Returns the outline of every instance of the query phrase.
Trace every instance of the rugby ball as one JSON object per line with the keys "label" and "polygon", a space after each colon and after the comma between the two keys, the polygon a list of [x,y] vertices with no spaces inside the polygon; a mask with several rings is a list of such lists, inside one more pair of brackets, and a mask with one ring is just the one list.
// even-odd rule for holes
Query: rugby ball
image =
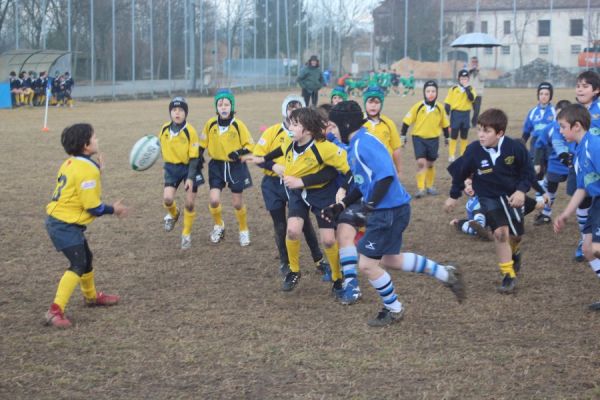
{"label": "rugby ball", "polygon": [[158,137],[151,135],[147,135],[138,140],[134,145],[131,151],[129,160],[131,168],[136,171],[142,171],[151,167],[157,160],[160,154],[160,143]]}

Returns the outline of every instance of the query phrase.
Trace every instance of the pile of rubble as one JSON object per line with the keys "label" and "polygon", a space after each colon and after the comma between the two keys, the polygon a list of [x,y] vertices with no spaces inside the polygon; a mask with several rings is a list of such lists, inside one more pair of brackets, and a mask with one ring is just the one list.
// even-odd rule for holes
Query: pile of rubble
{"label": "pile of rubble", "polygon": [[536,87],[541,81],[550,81],[555,87],[573,87],[576,80],[576,74],[571,73],[566,69],[556,65],[551,64],[544,60],[537,58],[530,63],[500,77],[500,81],[510,82],[511,86],[524,87]]}

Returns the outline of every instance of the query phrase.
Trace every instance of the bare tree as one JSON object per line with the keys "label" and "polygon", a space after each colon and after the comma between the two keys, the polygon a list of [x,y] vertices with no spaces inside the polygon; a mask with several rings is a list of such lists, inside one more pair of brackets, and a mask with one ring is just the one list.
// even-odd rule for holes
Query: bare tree
{"label": "bare tree", "polygon": [[[516,12],[516,6],[515,8],[515,12],[513,12],[513,36],[518,49],[519,55],[519,67],[523,67],[523,46],[525,42],[525,38],[527,30],[528,25],[533,22],[531,12],[527,10],[524,10],[519,13]],[[518,15],[522,16],[520,25],[519,20]]]}

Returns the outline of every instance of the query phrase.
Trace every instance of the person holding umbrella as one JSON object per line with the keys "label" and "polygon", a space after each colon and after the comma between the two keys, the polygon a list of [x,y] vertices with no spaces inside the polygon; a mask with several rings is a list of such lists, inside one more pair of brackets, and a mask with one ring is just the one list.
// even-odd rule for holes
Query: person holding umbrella
{"label": "person holding umbrella", "polygon": [[479,68],[479,62],[477,56],[472,56],[470,62],[469,75],[471,84],[476,92],[476,96],[473,105],[473,113],[471,123],[472,128],[477,126],[477,121],[481,107],[482,102],[482,98],[484,90],[484,79]]}
{"label": "person holding umbrella", "polygon": [[312,100],[312,105],[317,106],[318,98],[318,92],[324,85],[323,77],[318,58],[316,55],[312,55],[306,64],[300,71],[297,81],[302,89],[302,96],[307,107],[310,106],[310,101]]}

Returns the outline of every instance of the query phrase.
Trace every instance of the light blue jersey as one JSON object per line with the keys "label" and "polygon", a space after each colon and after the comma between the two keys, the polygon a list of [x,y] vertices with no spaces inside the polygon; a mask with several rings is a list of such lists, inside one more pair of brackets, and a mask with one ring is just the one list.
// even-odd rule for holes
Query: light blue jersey
{"label": "light blue jersey", "polygon": [[585,189],[588,195],[592,197],[600,196],[600,134],[593,134],[589,130],[578,145],[576,152],[575,169],[577,176],[577,187],[580,189]]}

